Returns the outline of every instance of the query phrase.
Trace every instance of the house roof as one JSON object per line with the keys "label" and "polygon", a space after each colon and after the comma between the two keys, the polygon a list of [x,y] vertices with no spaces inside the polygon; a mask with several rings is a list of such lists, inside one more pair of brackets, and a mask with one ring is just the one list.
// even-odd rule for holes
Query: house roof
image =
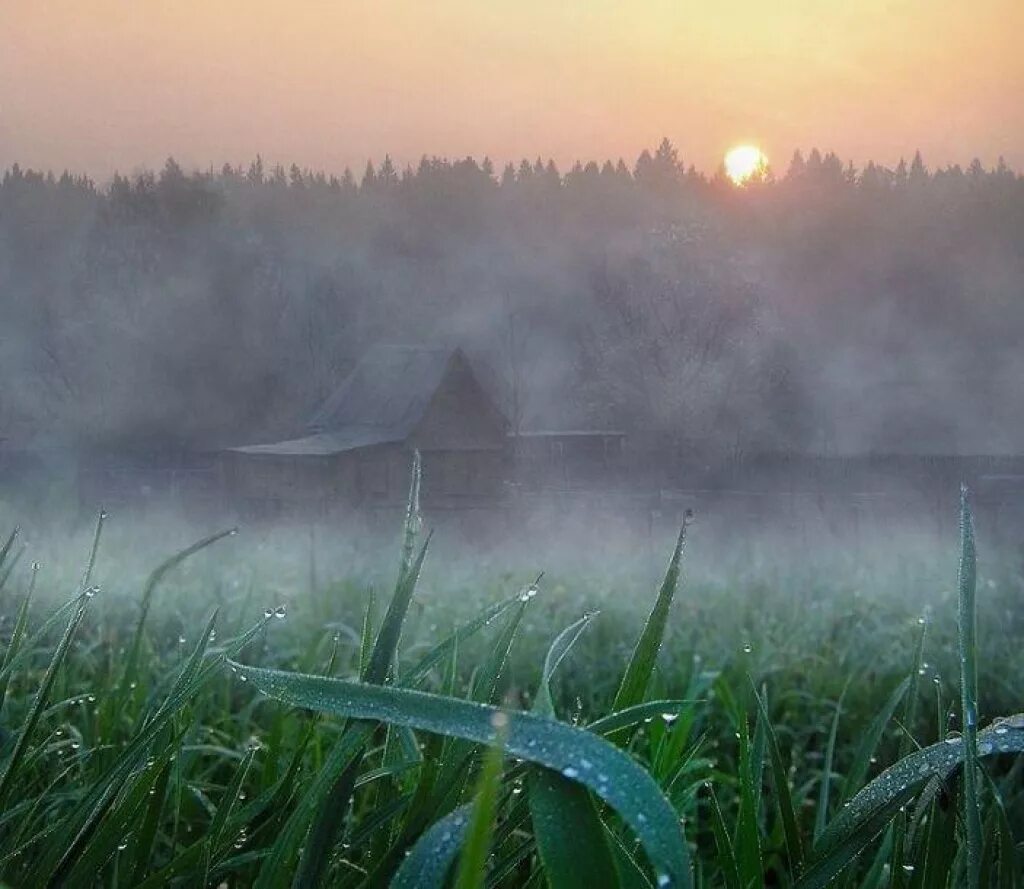
{"label": "house roof", "polygon": [[359,448],[390,442],[394,439],[376,434],[371,430],[346,432],[318,433],[300,438],[279,442],[230,448],[233,452],[256,455],[279,456],[330,456]]}
{"label": "house roof", "polygon": [[346,379],[313,415],[308,424],[312,432],[358,431],[376,437],[378,442],[402,440],[409,436],[421,418],[441,382],[451,360],[464,357],[458,349],[414,346],[378,345],[369,350]]}
{"label": "house roof", "polygon": [[376,345],[367,352],[351,373],[314,413],[307,425],[309,435],[286,441],[231,448],[234,452],[250,454],[327,456],[368,446],[405,441],[414,432],[453,362],[469,362],[459,348],[389,345]]}

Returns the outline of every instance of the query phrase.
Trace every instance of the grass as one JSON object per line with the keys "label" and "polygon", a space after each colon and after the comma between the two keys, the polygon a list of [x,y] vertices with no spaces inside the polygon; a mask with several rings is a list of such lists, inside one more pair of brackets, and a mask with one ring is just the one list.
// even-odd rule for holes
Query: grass
{"label": "grass", "polygon": [[905,568],[887,582],[859,561],[849,576],[787,570],[683,581],[687,527],[681,530],[662,582],[650,591],[617,577],[608,589],[582,580],[526,577],[441,591],[451,578],[431,576],[431,537],[420,532],[416,467],[390,596],[369,595],[358,582],[319,583],[290,595],[287,609],[261,584],[224,582],[238,551],[231,531],[210,535],[168,557],[137,586],[92,583],[116,558],[101,517],[84,551],[84,567],[69,598],[55,600],[46,567],[15,570],[16,534],[0,548],[5,645],[0,665],[0,876],[8,886],[376,886],[729,887],[1015,887],[1021,884],[1024,835],[1024,669],[1020,648],[1022,579],[1011,566],[980,576],[969,504],[963,497],[957,592],[909,595]]}

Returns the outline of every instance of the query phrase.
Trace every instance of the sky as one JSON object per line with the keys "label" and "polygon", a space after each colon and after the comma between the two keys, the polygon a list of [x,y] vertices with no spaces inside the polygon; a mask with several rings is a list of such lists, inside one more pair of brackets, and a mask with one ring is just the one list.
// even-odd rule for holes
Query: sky
{"label": "sky", "polygon": [[10,164],[87,173],[97,178],[159,166],[171,155],[188,168],[248,162],[259,152],[265,160],[336,172],[390,155],[401,166],[425,155],[490,157],[497,163],[542,155],[566,166],[576,159],[634,158],[668,135],[685,161],[710,172],[735,143],[756,143],[781,170],[795,148],[833,150],[860,165],[869,159],[890,165],[919,148],[929,166],[1005,159],[1014,169],[1024,169],[1024,1],[1014,0],[449,0],[0,0],[0,169]]}

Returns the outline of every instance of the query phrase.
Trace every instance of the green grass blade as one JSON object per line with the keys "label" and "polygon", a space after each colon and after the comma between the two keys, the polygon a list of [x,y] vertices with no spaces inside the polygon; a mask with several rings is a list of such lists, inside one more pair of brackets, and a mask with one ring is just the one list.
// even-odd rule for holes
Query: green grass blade
{"label": "green grass blade", "polygon": [[618,712],[614,712],[594,720],[586,726],[589,731],[603,735],[610,735],[618,730],[646,722],[646,720],[656,717],[675,716],[693,706],[694,699],[660,699],[642,703]]}
{"label": "green grass blade", "polygon": [[14,749],[0,778],[0,812],[4,809],[11,793],[21,765],[55,680],[58,671],[66,658],[71,644],[78,627],[84,617],[90,601],[94,594],[92,590],[87,590],[78,597],[78,607],[70,619],[49,663],[17,738]]}
{"label": "green grass blade", "polygon": [[173,765],[167,760],[162,768],[156,781],[135,843],[134,868],[131,881],[132,886],[143,880],[153,855],[153,851],[167,794],[167,789]]}
{"label": "green grass blade", "polygon": [[642,702],[654,668],[663,639],[670,607],[678,586],[686,535],[687,521],[683,521],[676,544],[654,606],[638,640],[615,697],[612,709],[616,711],[622,710]]}
{"label": "green grass blade", "polygon": [[[959,738],[950,738],[905,757],[883,772],[849,801],[834,818],[816,844],[807,871],[796,885],[801,889],[814,889],[825,885],[846,867],[875,836],[883,829],[905,803],[933,778],[944,780],[964,762],[965,743]],[[978,754],[983,757],[999,753],[1024,753],[1024,714],[1018,714],[994,723],[978,735]]]}
{"label": "green grass blade", "polygon": [[142,769],[132,781],[120,800],[113,806],[92,835],[72,860],[66,858],[63,865],[67,872],[59,871],[47,884],[51,887],[65,886],[74,887],[89,885],[112,855],[127,848],[127,837],[134,827],[137,815],[142,809],[176,745],[167,747],[151,766]]}
{"label": "green grass blade", "polygon": [[289,816],[262,865],[254,889],[279,889],[288,885],[290,881],[289,876],[300,847],[315,813],[342,773],[355,761],[372,733],[374,726],[370,723],[360,723],[350,727],[338,742],[331,749],[316,776]]}
{"label": "green grass blade", "polygon": [[426,830],[412,848],[393,879],[390,889],[436,889],[444,884],[447,876],[463,844],[473,806],[469,804],[458,808]]}
{"label": "green grass blade", "polygon": [[[34,593],[38,572],[38,562],[33,567],[27,592],[21,603],[17,615],[13,632],[2,662],[2,667],[6,669],[18,654],[24,641],[27,631],[29,607]],[[9,682],[9,673],[5,672],[0,679],[0,707],[1,709],[5,700]]]}
{"label": "green grass blade", "polygon": [[379,684],[386,681],[396,654],[402,628],[429,545],[431,537],[429,533],[417,556],[402,572],[378,634],[366,668],[362,677],[364,681]]}
{"label": "green grass blade", "polygon": [[491,718],[495,733],[494,741],[484,760],[459,862],[454,889],[484,889],[488,856],[495,828],[503,764],[504,742],[508,728],[508,717],[500,711]]}
{"label": "green grass blade", "polygon": [[607,842],[606,832],[588,792],[583,786],[547,769],[531,768],[528,774],[527,788],[529,805],[538,851],[550,889],[572,889],[577,886],[586,886],[595,889],[614,889],[618,888],[617,869]]}
{"label": "green grass blade", "polygon": [[825,753],[815,820],[814,839],[818,839],[824,831],[827,823],[830,798],[831,783],[839,724],[842,708],[849,682],[848,681],[836,703]]}
{"label": "green grass blade", "polygon": [[[624,753],[592,733],[529,713],[510,712],[507,750],[512,756],[553,769],[583,784],[617,811],[641,840],[654,867],[674,885],[688,889],[692,885],[688,852],[674,811],[650,775]],[[493,742],[492,716],[503,711],[480,704],[409,690],[245,666],[236,665],[262,693],[294,705],[353,718],[385,721],[485,744]]]}
{"label": "green grass blade", "polygon": [[736,835],[734,844],[740,876],[745,886],[756,886],[762,884],[763,874],[761,855],[761,841],[758,820],[757,802],[758,793],[754,783],[753,746],[750,739],[745,715],[740,722],[739,788],[740,794],[740,805],[736,828]]}
{"label": "green grass blade", "polygon": [[710,782],[706,784],[711,805],[711,821],[718,857],[718,863],[721,868],[725,882],[726,889],[742,889],[743,885],[735,852],[719,803]]}
{"label": "green grass blade", "polygon": [[137,673],[141,646],[145,626],[156,589],[169,572],[193,555],[221,540],[237,533],[237,529],[228,529],[203,538],[169,557],[150,573],[145,584],[140,602],[140,610],[132,640],[129,647],[122,676],[122,696],[127,685]]}
{"label": "green grass blade", "polygon": [[765,727],[770,768],[775,795],[781,818],[791,873],[796,876],[800,873],[803,863],[803,851],[800,832],[793,803],[788,773],[782,758],[776,734],[769,718],[766,706],[760,695],[754,688],[754,693],[762,723]]}
{"label": "green grass blade", "polygon": [[961,487],[961,552],[959,569],[958,624],[958,636],[961,676],[962,723],[964,728],[965,761],[964,778],[964,817],[967,846],[966,852],[968,889],[978,889],[979,884],[983,838],[977,776],[978,729],[977,684],[976,601],[976,555],[973,522],[966,486]]}
{"label": "green grass blade", "polygon": [[867,777],[872,757],[876,752],[882,736],[910,686],[911,680],[909,675],[897,686],[862,736],[851,766],[844,780],[841,795],[843,800],[849,799],[856,791],[862,787]]}
{"label": "green grass blade", "polygon": [[519,605],[521,601],[520,596],[516,595],[494,605],[482,612],[479,616],[456,629],[452,634],[432,648],[413,665],[401,672],[399,684],[406,687],[418,686],[429,674],[434,667],[446,661],[453,650],[510,609]]}
{"label": "green grass blade", "polygon": [[533,707],[534,712],[544,716],[555,717],[553,700],[550,690],[550,681],[555,671],[578,640],[590,622],[597,615],[590,613],[573,623],[559,634],[552,643],[546,655],[541,678]]}

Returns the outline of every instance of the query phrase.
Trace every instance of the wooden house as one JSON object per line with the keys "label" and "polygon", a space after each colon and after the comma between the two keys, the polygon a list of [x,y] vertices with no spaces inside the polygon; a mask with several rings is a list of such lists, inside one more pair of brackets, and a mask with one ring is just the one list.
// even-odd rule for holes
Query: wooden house
{"label": "wooden house", "polygon": [[503,495],[509,423],[480,382],[465,354],[459,349],[383,345],[371,348],[344,382],[316,411],[302,436],[291,440],[232,448],[224,456],[225,483],[235,499],[266,515],[312,511],[325,514],[339,510],[400,505],[407,496],[410,467],[415,449],[421,452],[423,469],[422,502],[428,508],[455,508],[494,503]]}

